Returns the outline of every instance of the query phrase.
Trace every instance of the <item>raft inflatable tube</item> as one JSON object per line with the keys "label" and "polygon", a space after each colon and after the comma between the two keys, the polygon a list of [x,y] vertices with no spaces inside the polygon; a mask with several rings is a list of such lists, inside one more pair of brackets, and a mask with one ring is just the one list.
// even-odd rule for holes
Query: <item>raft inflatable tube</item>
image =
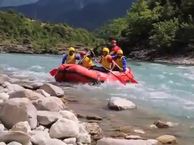
{"label": "raft inflatable tube", "polygon": [[126,69],[128,70],[124,73],[125,72],[112,71],[108,73],[105,73],[94,70],[90,70],[80,65],[74,64],[64,64],[59,67],[55,76],[55,80],[58,82],[62,82],[79,83],[84,83],[82,84],[89,83],[96,83],[100,82],[102,83],[108,81],[113,82],[117,81],[123,83],[123,84],[130,83],[138,83],[134,80],[134,76],[130,69]]}

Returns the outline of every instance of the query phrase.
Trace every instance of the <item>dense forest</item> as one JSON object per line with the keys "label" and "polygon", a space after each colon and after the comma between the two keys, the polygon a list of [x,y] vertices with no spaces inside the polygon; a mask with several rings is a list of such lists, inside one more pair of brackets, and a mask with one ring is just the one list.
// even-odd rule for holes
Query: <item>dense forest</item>
{"label": "dense forest", "polygon": [[[143,50],[147,52],[151,52],[157,55],[170,55],[168,54],[185,55],[190,54],[190,52],[194,52],[194,0],[139,0],[133,4],[131,8],[125,17],[114,20],[105,25],[98,31],[98,35],[106,39],[113,37],[119,40],[120,44],[125,50],[128,54],[133,51],[138,51]],[[151,55],[151,53],[148,54]]]}
{"label": "dense forest", "polygon": [[65,24],[52,24],[44,23],[30,19],[29,19],[25,17],[21,14],[11,11],[6,12],[0,11],[0,44],[3,46],[8,46],[10,45],[14,47],[15,44],[25,46],[32,50],[33,53],[58,53],[58,49],[62,49],[66,46],[67,47],[71,45],[76,46],[74,45],[87,46],[93,46],[96,44],[97,40],[93,34],[89,32],[84,29],[76,29],[69,26]]}

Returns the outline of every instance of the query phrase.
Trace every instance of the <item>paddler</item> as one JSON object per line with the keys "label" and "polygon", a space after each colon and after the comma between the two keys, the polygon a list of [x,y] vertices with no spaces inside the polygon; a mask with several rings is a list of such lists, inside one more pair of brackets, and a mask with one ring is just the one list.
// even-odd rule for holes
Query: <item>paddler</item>
{"label": "paddler", "polygon": [[75,48],[71,47],[68,49],[68,54],[66,54],[64,55],[62,60],[62,64],[76,64],[76,60],[80,60],[81,59],[80,56],[76,55],[75,50]]}
{"label": "paddler", "polygon": [[113,70],[115,71],[126,72],[127,68],[127,62],[126,58],[123,54],[123,51],[122,50],[118,50],[116,55],[112,57],[114,60],[113,62],[114,66]]}
{"label": "paddler", "polygon": [[82,55],[82,59],[79,64],[83,66],[84,67],[89,68],[87,69],[92,69],[95,65],[94,66],[93,59],[94,55],[92,51],[88,51],[85,55]]}
{"label": "paddler", "polygon": [[123,50],[117,45],[117,41],[113,39],[111,42],[111,47],[112,47],[110,55],[113,56],[117,55],[117,51],[119,50]]}

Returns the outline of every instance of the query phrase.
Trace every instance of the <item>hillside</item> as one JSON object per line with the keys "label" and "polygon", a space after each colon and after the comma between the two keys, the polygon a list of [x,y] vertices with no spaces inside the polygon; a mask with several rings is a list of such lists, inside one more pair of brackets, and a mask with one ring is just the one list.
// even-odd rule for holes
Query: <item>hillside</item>
{"label": "hillside", "polygon": [[0,45],[0,49],[3,49],[4,51],[13,52],[39,53],[58,53],[58,51],[60,51],[55,48],[62,49],[71,45],[76,46],[74,45],[79,45],[90,46],[95,45],[96,41],[97,41],[95,37],[90,33],[87,31],[83,29],[75,29],[65,24],[53,24],[43,23],[27,18],[20,14],[13,12],[14,11],[4,12],[0,11]]}
{"label": "hillside", "polygon": [[43,21],[47,22],[62,23],[66,23],[75,27],[88,28],[86,29],[92,30],[97,28],[102,25],[109,20],[123,16],[130,7],[132,3],[135,0],[119,0],[121,1],[113,0],[55,0],[57,1],[51,0],[40,0],[37,2],[32,4],[14,7],[1,8],[5,10],[9,9],[13,9],[18,11],[29,17]]}
{"label": "hillside", "polygon": [[107,40],[110,36],[118,38],[120,44],[131,57],[141,58],[148,59],[152,59],[156,57],[168,56],[172,55],[181,56],[190,56],[194,57],[194,2],[193,0],[183,0],[185,1],[177,0],[168,1],[160,0],[139,0],[135,3],[134,3],[131,9],[127,14],[127,16],[122,18],[116,19],[101,28],[98,34]]}

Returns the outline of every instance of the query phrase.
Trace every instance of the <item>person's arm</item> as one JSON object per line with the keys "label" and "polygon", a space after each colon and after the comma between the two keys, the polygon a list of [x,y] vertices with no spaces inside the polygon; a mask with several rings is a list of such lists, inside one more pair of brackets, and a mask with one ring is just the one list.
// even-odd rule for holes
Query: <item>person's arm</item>
{"label": "person's arm", "polygon": [[125,57],[122,58],[123,71],[124,73],[127,69],[127,61]]}
{"label": "person's arm", "polygon": [[62,64],[64,64],[67,58],[67,54],[66,53],[63,57],[62,62]]}

